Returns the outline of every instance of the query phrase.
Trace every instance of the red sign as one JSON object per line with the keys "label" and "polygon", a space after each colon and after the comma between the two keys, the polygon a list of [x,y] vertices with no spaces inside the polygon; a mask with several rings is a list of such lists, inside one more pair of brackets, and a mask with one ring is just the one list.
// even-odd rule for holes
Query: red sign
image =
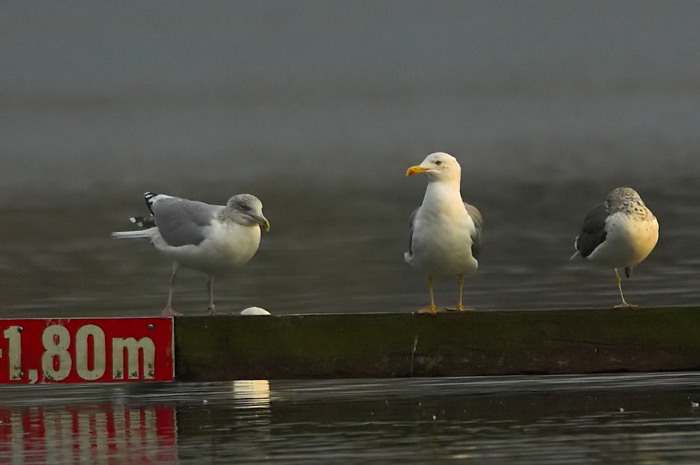
{"label": "red sign", "polygon": [[173,318],[76,318],[72,319],[0,319],[0,383],[26,384],[43,383],[96,383],[152,381],[170,381],[174,379]]}

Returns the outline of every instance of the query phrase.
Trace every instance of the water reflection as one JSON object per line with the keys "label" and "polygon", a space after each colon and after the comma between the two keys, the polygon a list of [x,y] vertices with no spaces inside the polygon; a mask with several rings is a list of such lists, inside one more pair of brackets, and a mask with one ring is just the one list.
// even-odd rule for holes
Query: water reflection
{"label": "water reflection", "polygon": [[236,380],[232,382],[233,398],[236,402],[237,409],[269,409],[271,401],[271,394],[269,380]]}
{"label": "water reflection", "polygon": [[30,463],[35,464],[102,463],[174,463],[177,459],[177,438],[175,409],[171,406],[128,407],[120,405],[105,404],[101,405],[69,406],[64,408],[46,407],[33,407],[7,408],[0,410],[0,462],[18,464]]}
{"label": "water reflection", "polygon": [[0,463],[213,463],[377,463],[398,464],[443,462],[523,464],[674,463],[697,463],[700,458],[700,409],[692,407],[690,399],[700,400],[699,373],[650,375],[534,376],[453,378],[268,381],[263,380],[209,383],[182,383],[127,386],[41,386],[36,389],[3,388],[0,415]]}

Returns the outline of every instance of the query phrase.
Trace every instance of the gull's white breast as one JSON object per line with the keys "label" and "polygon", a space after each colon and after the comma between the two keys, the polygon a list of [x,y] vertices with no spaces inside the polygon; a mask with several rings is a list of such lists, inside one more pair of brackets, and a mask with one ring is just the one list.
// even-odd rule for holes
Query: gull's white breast
{"label": "gull's white breast", "polygon": [[161,237],[154,238],[153,242],[156,248],[184,267],[194,269],[209,274],[217,275],[245,265],[256,253],[260,243],[261,232],[258,226],[245,226],[232,222],[217,222],[207,228],[205,239],[199,245],[186,245],[178,247],[169,246]]}
{"label": "gull's white breast", "polygon": [[618,268],[636,265],[645,259],[654,248],[658,240],[658,222],[654,216],[650,214],[644,219],[637,216],[626,214],[622,212],[617,212],[607,218],[606,223],[606,240],[594,250],[587,258],[593,261],[612,267]]}
{"label": "gull's white breast", "polygon": [[474,223],[464,207],[460,202],[461,209],[454,209],[450,211],[435,210],[423,207],[417,212],[413,228],[412,247],[413,254],[409,262],[433,276],[451,276],[469,274],[475,272],[478,266],[478,261],[471,255],[472,235],[475,230]]}

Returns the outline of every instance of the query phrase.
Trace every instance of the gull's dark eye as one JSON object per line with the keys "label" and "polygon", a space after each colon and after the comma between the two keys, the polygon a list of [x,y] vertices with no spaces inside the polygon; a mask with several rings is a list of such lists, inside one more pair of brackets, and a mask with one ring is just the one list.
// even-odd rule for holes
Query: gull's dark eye
{"label": "gull's dark eye", "polygon": [[435,165],[438,166],[440,166],[442,163],[442,161],[438,160],[436,162],[435,160]]}

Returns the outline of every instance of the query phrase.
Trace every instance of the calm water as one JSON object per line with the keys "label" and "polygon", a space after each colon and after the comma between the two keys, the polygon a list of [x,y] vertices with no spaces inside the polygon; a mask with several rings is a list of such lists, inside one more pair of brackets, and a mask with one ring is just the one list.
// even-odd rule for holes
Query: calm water
{"label": "calm water", "polygon": [[[413,311],[427,301],[425,278],[402,263],[409,213],[421,202],[426,180],[404,178],[405,169],[440,149],[457,156],[463,167],[462,196],[481,209],[486,221],[486,243],[479,271],[466,285],[465,302],[478,308],[501,309],[600,307],[617,303],[613,273],[568,260],[583,214],[619,184],[636,187],[661,222],[659,246],[625,284],[627,300],[647,306],[695,305],[700,301],[698,231],[700,227],[700,131],[700,5],[695,2],[280,2],[114,3],[95,1],[80,5],[4,3],[0,6],[0,305],[4,317],[156,315],[164,305],[170,264],[144,243],[111,242],[109,232],[129,228],[128,216],[145,212],[141,193],[151,190],[218,203],[241,191],[260,196],[272,225],[257,256],[241,273],[217,281],[217,308],[232,313],[255,304],[275,313]],[[270,384],[267,407],[237,396],[230,385],[170,386],[137,399],[126,390],[87,389],[12,390],[3,419],[0,452],[32,461],[37,437],[45,451],[62,450],[64,463],[100,451],[113,451],[116,462],[133,461],[124,451],[137,449],[154,461],[205,461],[337,462],[436,461],[527,463],[697,462],[696,414],[676,383],[692,387],[697,379],[651,377],[634,380],[655,387],[652,392],[621,384],[596,397],[605,383],[595,377],[571,380],[588,388],[560,393],[561,383],[550,381],[522,398],[518,382],[491,380],[425,381],[367,382],[368,396],[347,382]],[[183,271],[176,288],[175,307],[191,315],[206,311],[204,277]],[[437,282],[438,305],[454,304],[457,283]],[[84,393],[87,400],[73,407],[71,398]]]}
{"label": "calm water", "polygon": [[[0,461],[4,463],[212,463],[339,463],[400,463],[627,464],[695,464],[700,456],[700,410],[690,403],[700,395],[698,374],[667,374],[663,375],[633,375],[422,379],[305,381],[241,381],[221,383],[109,388],[100,386],[3,389],[3,395],[14,400],[0,402]],[[36,401],[37,394],[48,400]]]}

